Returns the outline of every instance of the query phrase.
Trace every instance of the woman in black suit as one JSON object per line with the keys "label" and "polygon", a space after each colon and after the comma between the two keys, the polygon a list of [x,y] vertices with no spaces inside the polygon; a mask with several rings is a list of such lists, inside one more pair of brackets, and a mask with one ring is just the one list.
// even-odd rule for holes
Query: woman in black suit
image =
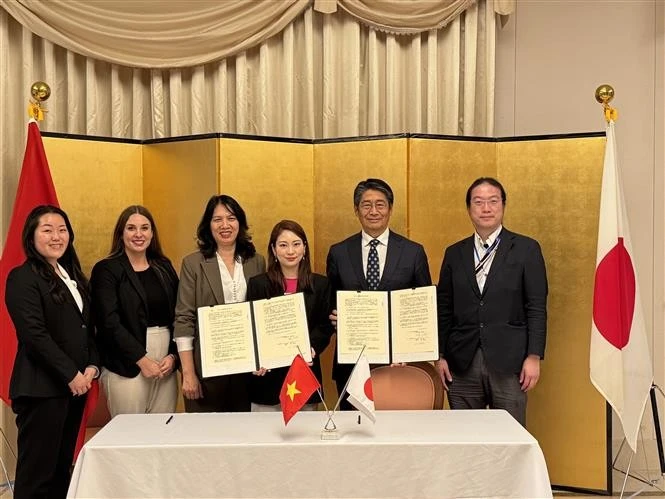
{"label": "woman in black suit", "polygon": [[18,430],[18,454],[14,498],[62,498],[66,497],[77,436],[81,422],[87,392],[98,373],[98,357],[89,316],[88,282],[81,270],[79,261],[73,246],[74,234],[68,218],[64,211],[54,206],[42,205],[32,210],[26,220],[22,235],[23,250],[27,258],[25,263],[10,272],[6,285],[6,305],[17,334],[18,347],[10,383],[10,396]]}
{"label": "woman in black suit", "polygon": [[[269,262],[267,272],[254,277],[248,283],[248,300],[259,300],[303,291],[313,360],[312,370],[321,384],[322,378],[319,356],[328,345],[333,331],[329,316],[332,309],[331,300],[331,288],[327,277],[312,272],[307,238],[304,230],[298,223],[290,220],[281,220],[272,230],[268,246]],[[281,411],[279,396],[288,367],[270,370],[262,369],[253,377],[250,388],[252,411]],[[304,409],[313,410],[319,401],[319,395],[313,395]]]}
{"label": "woman in black suit", "polygon": [[153,217],[145,207],[134,205],[127,208],[120,214],[114,230],[110,255],[95,265],[91,277],[92,305],[103,368],[101,377],[111,415],[134,413],[166,413],[175,411],[177,395],[177,382],[174,372],[177,362],[177,350],[173,338],[174,311],[178,282],[177,274],[168,258],[163,254]]}

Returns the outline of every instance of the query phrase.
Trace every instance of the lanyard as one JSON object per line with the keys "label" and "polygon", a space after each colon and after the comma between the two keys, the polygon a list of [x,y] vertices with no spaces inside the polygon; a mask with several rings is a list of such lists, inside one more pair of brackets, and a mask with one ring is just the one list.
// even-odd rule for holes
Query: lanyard
{"label": "lanyard", "polygon": [[[484,267],[484,266],[493,255],[497,249],[498,245],[500,241],[500,237],[497,237],[491,246],[487,250],[484,255],[475,268],[474,274],[478,274]],[[475,243],[474,244],[474,252],[477,258],[479,258],[479,255],[477,251]]]}

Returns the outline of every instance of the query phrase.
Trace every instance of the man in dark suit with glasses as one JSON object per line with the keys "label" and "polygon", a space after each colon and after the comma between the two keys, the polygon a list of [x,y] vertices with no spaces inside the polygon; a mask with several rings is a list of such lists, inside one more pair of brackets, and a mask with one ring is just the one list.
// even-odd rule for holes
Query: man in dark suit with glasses
{"label": "man in dark suit with glasses", "polygon": [[525,427],[527,394],[537,383],[540,375],[540,361],[544,356],[546,337],[546,305],[548,289],[545,264],[539,243],[533,239],[509,231],[502,226],[506,197],[505,189],[496,179],[485,177],[473,181],[466,194],[466,206],[475,231],[473,235],[446,248],[437,289],[440,357],[437,366],[447,386],[451,409],[478,409],[487,407],[506,410]]}
{"label": "man in dark suit with glasses", "polygon": [[[327,259],[327,274],[333,290],[371,290],[390,291],[431,285],[431,278],[427,258],[423,246],[389,230],[389,223],[392,212],[394,197],[392,190],[386,182],[380,179],[370,178],[361,182],[355,187],[353,200],[355,213],[363,230],[330,247]],[[346,364],[338,364],[335,356],[333,368],[333,374],[339,394],[342,391],[354,366]],[[353,409],[345,399],[339,406],[343,409]],[[330,318],[336,319],[336,311]]]}

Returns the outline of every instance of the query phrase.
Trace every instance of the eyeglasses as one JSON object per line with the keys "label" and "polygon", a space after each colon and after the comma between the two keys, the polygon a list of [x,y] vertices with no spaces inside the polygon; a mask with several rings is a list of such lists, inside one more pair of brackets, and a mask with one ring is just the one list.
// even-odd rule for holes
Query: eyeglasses
{"label": "eyeglasses", "polygon": [[379,200],[374,202],[366,201],[359,204],[359,210],[363,212],[369,212],[373,208],[380,212],[385,211],[390,208],[387,202]]}
{"label": "eyeglasses", "polygon": [[476,198],[472,199],[471,204],[475,206],[476,207],[482,207],[486,205],[493,208],[498,206],[501,202],[501,199],[497,197],[493,197],[493,198],[486,199]]}

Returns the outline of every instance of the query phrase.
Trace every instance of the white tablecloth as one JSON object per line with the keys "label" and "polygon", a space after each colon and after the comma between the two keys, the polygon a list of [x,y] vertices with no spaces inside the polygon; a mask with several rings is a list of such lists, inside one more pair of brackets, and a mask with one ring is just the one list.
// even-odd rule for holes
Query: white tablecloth
{"label": "white tablecloth", "polygon": [[384,411],[377,413],[376,425],[364,417],[359,425],[357,412],[337,413],[335,419],[340,437],[337,441],[321,440],[320,435],[327,416],[322,412],[301,412],[285,427],[280,413],[176,414],[167,425],[168,415],[126,415],[116,417],[86,444],[76,463],[68,497],[160,497],[409,497],[520,497],[533,499],[552,497],[546,464],[538,442],[503,410],[478,411]]}

